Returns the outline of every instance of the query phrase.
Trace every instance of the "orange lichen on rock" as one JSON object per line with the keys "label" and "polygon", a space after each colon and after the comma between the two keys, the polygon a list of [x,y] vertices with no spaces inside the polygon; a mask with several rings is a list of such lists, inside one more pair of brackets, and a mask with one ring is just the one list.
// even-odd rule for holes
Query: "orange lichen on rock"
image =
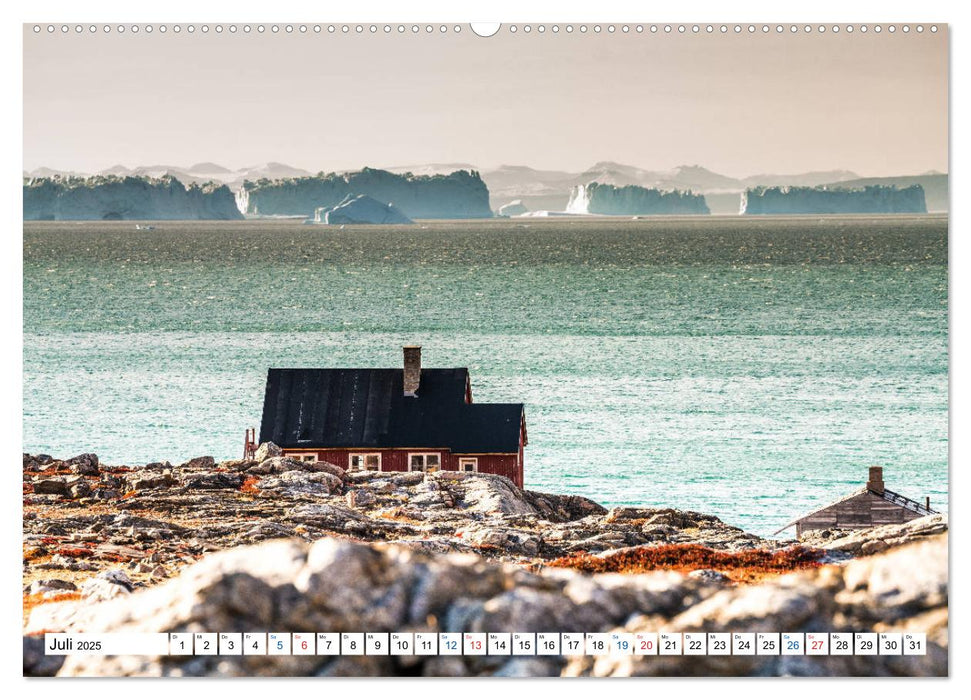
{"label": "orange lichen on rock", "polygon": [[80,600],[81,596],[80,592],[76,591],[66,591],[62,593],[43,593],[25,594],[23,597],[23,619],[25,624],[32,610],[39,605],[44,604],[75,600]]}
{"label": "orange lichen on rock", "polygon": [[50,559],[50,553],[42,547],[37,546],[23,545],[23,562],[39,563]]}
{"label": "orange lichen on rock", "polygon": [[774,551],[762,549],[751,549],[732,552],[720,551],[693,544],[673,544],[669,545],[636,547],[601,556],[578,553],[552,560],[547,566],[571,568],[590,573],[640,573],[659,570],[668,570],[686,573],[700,569],[713,569],[722,572],[735,582],[744,583],[756,582],[768,577],[821,566],[822,551],[800,546]]}
{"label": "orange lichen on rock", "polygon": [[256,476],[249,476],[243,482],[239,490],[244,493],[257,494],[261,492],[256,485],[259,482],[260,478]]}

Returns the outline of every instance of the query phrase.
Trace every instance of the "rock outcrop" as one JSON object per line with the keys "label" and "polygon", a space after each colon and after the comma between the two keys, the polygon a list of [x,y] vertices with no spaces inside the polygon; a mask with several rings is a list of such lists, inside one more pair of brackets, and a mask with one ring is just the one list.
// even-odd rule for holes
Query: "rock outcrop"
{"label": "rock outcrop", "polygon": [[296,631],[607,631],[612,629],[729,630],[907,630],[928,632],[932,650],[928,657],[692,658],[677,672],[671,660],[527,658],[500,659],[317,657],[71,658],[64,667],[38,654],[36,638],[24,638],[25,674],[114,674],[531,675],[611,675],[661,673],[736,674],[946,674],[947,622],[946,516],[934,516],[868,531],[815,533],[802,543],[762,539],[706,514],[670,508],[603,507],[586,498],[527,491],[501,476],[460,472],[349,472],[334,464],[293,460],[266,443],[252,460],[215,461],[204,455],[174,466],[165,461],[139,467],[105,465],[92,453],[60,461],[48,455],[23,455],[24,604],[28,630],[119,631],[239,631],[257,629]]}
{"label": "rock outcrop", "polygon": [[566,212],[576,214],[619,215],[629,216],[652,215],[706,215],[710,212],[703,195],[675,190],[665,191],[633,185],[617,186],[595,182],[584,185],[577,185],[572,189]]}
{"label": "rock outcrop", "polygon": [[384,204],[366,195],[347,195],[340,203],[332,207],[321,207],[316,209],[314,214],[313,223],[334,225],[375,224],[395,225],[400,224],[413,224],[414,222],[406,216],[392,204]]}
{"label": "rock outcrop", "polygon": [[811,531],[803,535],[801,542],[807,545],[850,556],[870,555],[946,532],[948,528],[948,517],[943,514],[935,514],[899,524],[893,524],[859,530],[833,530]]}
{"label": "rock outcrop", "polygon": [[322,174],[311,177],[246,182],[236,195],[236,202],[244,214],[268,216],[281,215],[313,217],[318,208],[329,208],[338,205],[349,195],[366,195],[380,202],[391,202],[407,217],[412,219],[473,218],[490,218],[492,214],[489,204],[489,191],[477,172],[460,170],[446,175],[417,176],[407,173],[401,175],[370,168],[365,168],[359,172]]}
{"label": "rock outcrop", "polygon": [[534,657],[260,656],[68,657],[58,669],[56,659],[37,655],[35,638],[25,636],[24,673],[69,676],[276,675],[358,676],[745,675],[948,675],[947,536],[940,535],[883,555],[782,578],[759,585],[726,588],[722,582],[667,572],[627,576],[614,574],[588,575],[562,569],[533,574],[513,565],[489,562],[477,556],[425,554],[402,546],[370,545],[328,538],[311,543],[283,540],[211,554],[168,583],[129,595],[121,594],[99,604],[69,601],[34,608],[25,631],[166,632],[281,630],[296,632],[335,631],[467,632],[752,631],[926,631],[929,651],[925,656],[584,656]]}
{"label": "rock outcrop", "polygon": [[208,219],[231,220],[243,218],[236,206],[233,193],[226,186],[213,183],[184,185],[176,178],[169,176],[158,178],[126,176],[97,176],[88,178],[38,178],[25,180],[23,186],[24,220],[193,220]]}
{"label": "rock outcrop", "polygon": [[816,187],[797,187],[783,186],[750,188],[744,191],[741,197],[740,213],[751,215],[778,214],[845,214],[923,213],[927,212],[923,187],[916,185],[900,188],[893,186],[874,185],[857,188],[820,186]]}

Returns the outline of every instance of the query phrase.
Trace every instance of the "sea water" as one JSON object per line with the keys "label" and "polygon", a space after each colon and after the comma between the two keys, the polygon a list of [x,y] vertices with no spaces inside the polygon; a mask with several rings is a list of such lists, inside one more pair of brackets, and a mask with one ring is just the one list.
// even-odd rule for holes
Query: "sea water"
{"label": "sea water", "polygon": [[476,402],[525,402],[528,437],[525,471],[527,489],[585,495],[605,505],[663,506],[704,511],[762,535],[864,483],[869,465],[884,465],[887,487],[946,511],[948,479],[948,371],[947,218],[934,216],[904,217],[694,217],[641,220],[581,219],[428,222],[408,227],[316,227],[289,221],[159,222],[154,230],[136,230],[134,222],[30,223],[24,227],[24,361],[23,450],[64,457],[91,450],[108,463],[136,464],[211,454],[218,460],[241,457],[244,428],[259,425],[267,367],[399,367],[402,344],[422,344],[425,367],[469,367]]}

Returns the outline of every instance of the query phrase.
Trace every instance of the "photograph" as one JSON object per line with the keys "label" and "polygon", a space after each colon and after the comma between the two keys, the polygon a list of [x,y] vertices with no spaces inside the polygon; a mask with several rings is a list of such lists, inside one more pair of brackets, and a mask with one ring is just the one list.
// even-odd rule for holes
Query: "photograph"
{"label": "photograph", "polygon": [[24,22],[22,206],[22,676],[31,677],[949,677],[949,26],[946,22],[682,23],[620,22],[106,22]]}

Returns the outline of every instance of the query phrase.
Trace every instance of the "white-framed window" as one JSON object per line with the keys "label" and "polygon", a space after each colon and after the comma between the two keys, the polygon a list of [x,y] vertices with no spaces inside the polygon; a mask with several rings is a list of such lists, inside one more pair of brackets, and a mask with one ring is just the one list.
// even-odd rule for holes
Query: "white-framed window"
{"label": "white-framed window", "polygon": [[441,467],[440,453],[409,453],[408,458],[409,471],[438,471]]}
{"label": "white-framed window", "polygon": [[303,453],[297,452],[285,454],[289,458],[304,462],[314,462],[318,461],[317,454],[318,453],[310,452]]}
{"label": "white-framed window", "polygon": [[458,463],[458,470],[461,472],[478,472],[478,463],[477,458],[459,458]]}
{"label": "white-framed window", "polygon": [[350,453],[348,463],[350,471],[381,471],[381,453]]}

